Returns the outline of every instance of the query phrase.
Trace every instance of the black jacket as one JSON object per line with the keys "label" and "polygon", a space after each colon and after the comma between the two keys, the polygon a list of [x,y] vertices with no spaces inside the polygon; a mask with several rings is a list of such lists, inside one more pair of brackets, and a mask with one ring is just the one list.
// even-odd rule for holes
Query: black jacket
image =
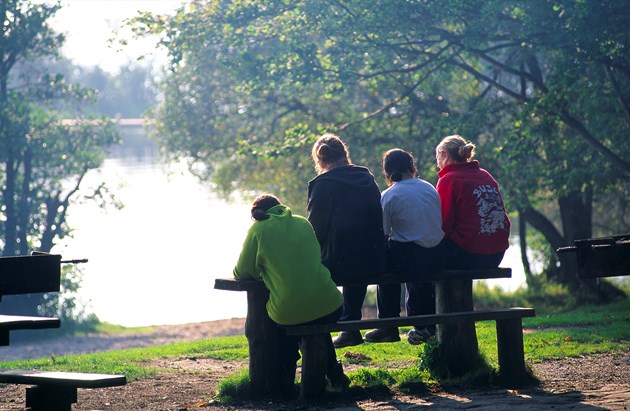
{"label": "black jacket", "polygon": [[308,218],[313,226],[321,247],[323,264],[331,271],[333,280],[354,278],[382,273],[385,269],[385,241],[382,220],[382,210],[380,202],[380,191],[370,171],[365,167],[351,165],[338,167],[319,175],[308,183]]}

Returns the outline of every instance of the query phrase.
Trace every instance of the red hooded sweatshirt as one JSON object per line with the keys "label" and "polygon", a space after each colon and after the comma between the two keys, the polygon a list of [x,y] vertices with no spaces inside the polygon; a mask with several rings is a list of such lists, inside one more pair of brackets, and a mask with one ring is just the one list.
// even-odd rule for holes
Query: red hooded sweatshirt
{"label": "red hooded sweatshirt", "polygon": [[497,181],[485,170],[480,168],[478,161],[474,160],[466,163],[453,163],[442,168],[438,173],[439,178],[436,188],[440,196],[442,216],[442,227],[446,237],[465,250],[474,254],[492,254],[504,251],[509,247],[509,239],[510,221],[507,215]]}

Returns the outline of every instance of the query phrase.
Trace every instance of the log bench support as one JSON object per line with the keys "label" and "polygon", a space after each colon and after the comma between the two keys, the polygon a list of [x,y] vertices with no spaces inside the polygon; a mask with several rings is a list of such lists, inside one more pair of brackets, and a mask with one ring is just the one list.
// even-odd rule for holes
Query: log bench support
{"label": "log bench support", "polygon": [[[354,331],[379,328],[434,325],[461,328],[462,324],[472,324],[473,328],[477,321],[496,320],[499,367],[499,374],[508,381],[517,382],[527,380],[528,376],[524,362],[524,354],[522,336],[522,317],[535,317],[535,310],[531,308],[525,308],[516,307],[506,309],[484,310],[448,313],[395,318],[350,321],[319,325],[286,327],[286,335],[296,335],[301,337],[302,343],[302,373],[301,398],[312,398],[322,395],[325,391],[326,360],[325,339],[328,333],[342,331]],[[464,347],[453,344],[450,349],[468,352]],[[452,351],[442,352],[447,355],[455,355],[461,359],[461,354]],[[478,358],[478,352],[474,351],[474,356]],[[466,372],[475,368],[468,368]],[[472,362],[466,361],[467,365]]]}
{"label": "log bench support", "polygon": [[247,291],[247,314],[245,326],[245,334],[248,340],[249,352],[249,370],[250,388],[253,395],[258,396],[281,394],[279,390],[281,389],[279,368],[277,364],[278,352],[278,336],[279,330],[276,324],[268,317],[266,309],[269,293],[267,289],[263,287]]}
{"label": "log bench support", "polygon": [[71,411],[73,403],[77,403],[77,388],[100,388],[126,385],[126,377],[122,375],[46,371],[5,369],[0,371],[0,383],[33,385],[26,388],[26,408],[32,411]]}
{"label": "log bench support", "polygon": [[[436,335],[441,354],[447,370],[451,376],[461,376],[471,370],[478,368],[480,362],[478,350],[478,343],[474,321],[462,321],[448,324],[444,323],[437,325]],[[473,281],[469,279],[452,279],[448,281],[435,281],[436,314],[473,311]]]}
{"label": "log bench support", "polygon": [[525,366],[522,324],[522,318],[508,319],[496,320],[497,345],[499,369],[499,373],[500,377],[507,381],[522,381],[528,379],[528,374]]}
{"label": "log bench support", "polygon": [[329,338],[328,334],[313,334],[301,338],[300,345],[302,356],[302,365],[300,391],[300,398],[314,398],[322,395],[325,391],[327,383],[326,380],[326,366],[328,362],[326,346],[326,339]]}

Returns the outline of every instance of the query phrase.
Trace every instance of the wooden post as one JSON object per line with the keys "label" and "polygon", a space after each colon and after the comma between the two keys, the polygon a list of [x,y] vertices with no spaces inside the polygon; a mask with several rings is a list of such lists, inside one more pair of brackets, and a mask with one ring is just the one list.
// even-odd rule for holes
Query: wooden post
{"label": "wooden post", "polygon": [[518,382],[529,378],[524,363],[524,348],[523,343],[522,320],[518,318],[516,319],[496,320],[497,341],[499,370],[500,376],[507,381],[512,382]]}
{"label": "wooden post", "polygon": [[72,411],[72,404],[77,402],[77,387],[71,387],[47,385],[45,386],[35,386],[26,388],[26,395],[25,404],[28,409],[32,411]]}
{"label": "wooden post", "polygon": [[[437,338],[443,360],[446,364],[450,376],[461,376],[479,366],[478,344],[474,322],[460,322],[456,324],[437,324]],[[436,314],[473,310],[472,287],[472,280],[466,279],[458,280],[436,281]]]}
{"label": "wooden post", "polygon": [[266,396],[276,394],[281,389],[280,372],[278,365],[278,334],[279,330],[275,323],[268,317],[266,306],[269,296],[267,288],[260,287],[259,289],[247,291],[248,308],[245,329],[245,333],[248,340],[249,350],[249,369],[250,387],[254,396]]}
{"label": "wooden post", "polygon": [[300,396],[305,399],[321,396],[325,393],[326,385],[326,368],[328,363],[326,338],[329,336],[323,334],[317,334],[313,335],[308,335],[301,337],[302,365]]}

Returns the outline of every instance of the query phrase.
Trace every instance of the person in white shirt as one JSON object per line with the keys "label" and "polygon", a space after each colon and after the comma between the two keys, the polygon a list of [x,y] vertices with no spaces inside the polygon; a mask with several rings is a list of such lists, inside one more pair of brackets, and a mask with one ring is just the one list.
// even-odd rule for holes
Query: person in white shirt
{"label": "person in white shirt", "polygon": [[[434,283],[413,281],[440,270],[442,266],[442,242],[443,238],[440,199],[436,189],[428,182],[418,178],[412,155],[404,150],[396,148],[388,151],[383,155],[382,166],[389,187],[381,193],[381,203],[383,210],[384,233],[388,238],[388,271],[398,273],[411,280],[405,284],[405,308],[408,316],[435,313]],[[377,306],[379,318],[399,317],[401,310],[400,296],[401,292],[399,284],[377,285]],[[397,328],[377,328],[365,334],[365,342],[392,342],[401,340]],[[412,344],[420,344],[435,335],[435,326],[422,329],[411,329],[408,334],[408,341]]]}

